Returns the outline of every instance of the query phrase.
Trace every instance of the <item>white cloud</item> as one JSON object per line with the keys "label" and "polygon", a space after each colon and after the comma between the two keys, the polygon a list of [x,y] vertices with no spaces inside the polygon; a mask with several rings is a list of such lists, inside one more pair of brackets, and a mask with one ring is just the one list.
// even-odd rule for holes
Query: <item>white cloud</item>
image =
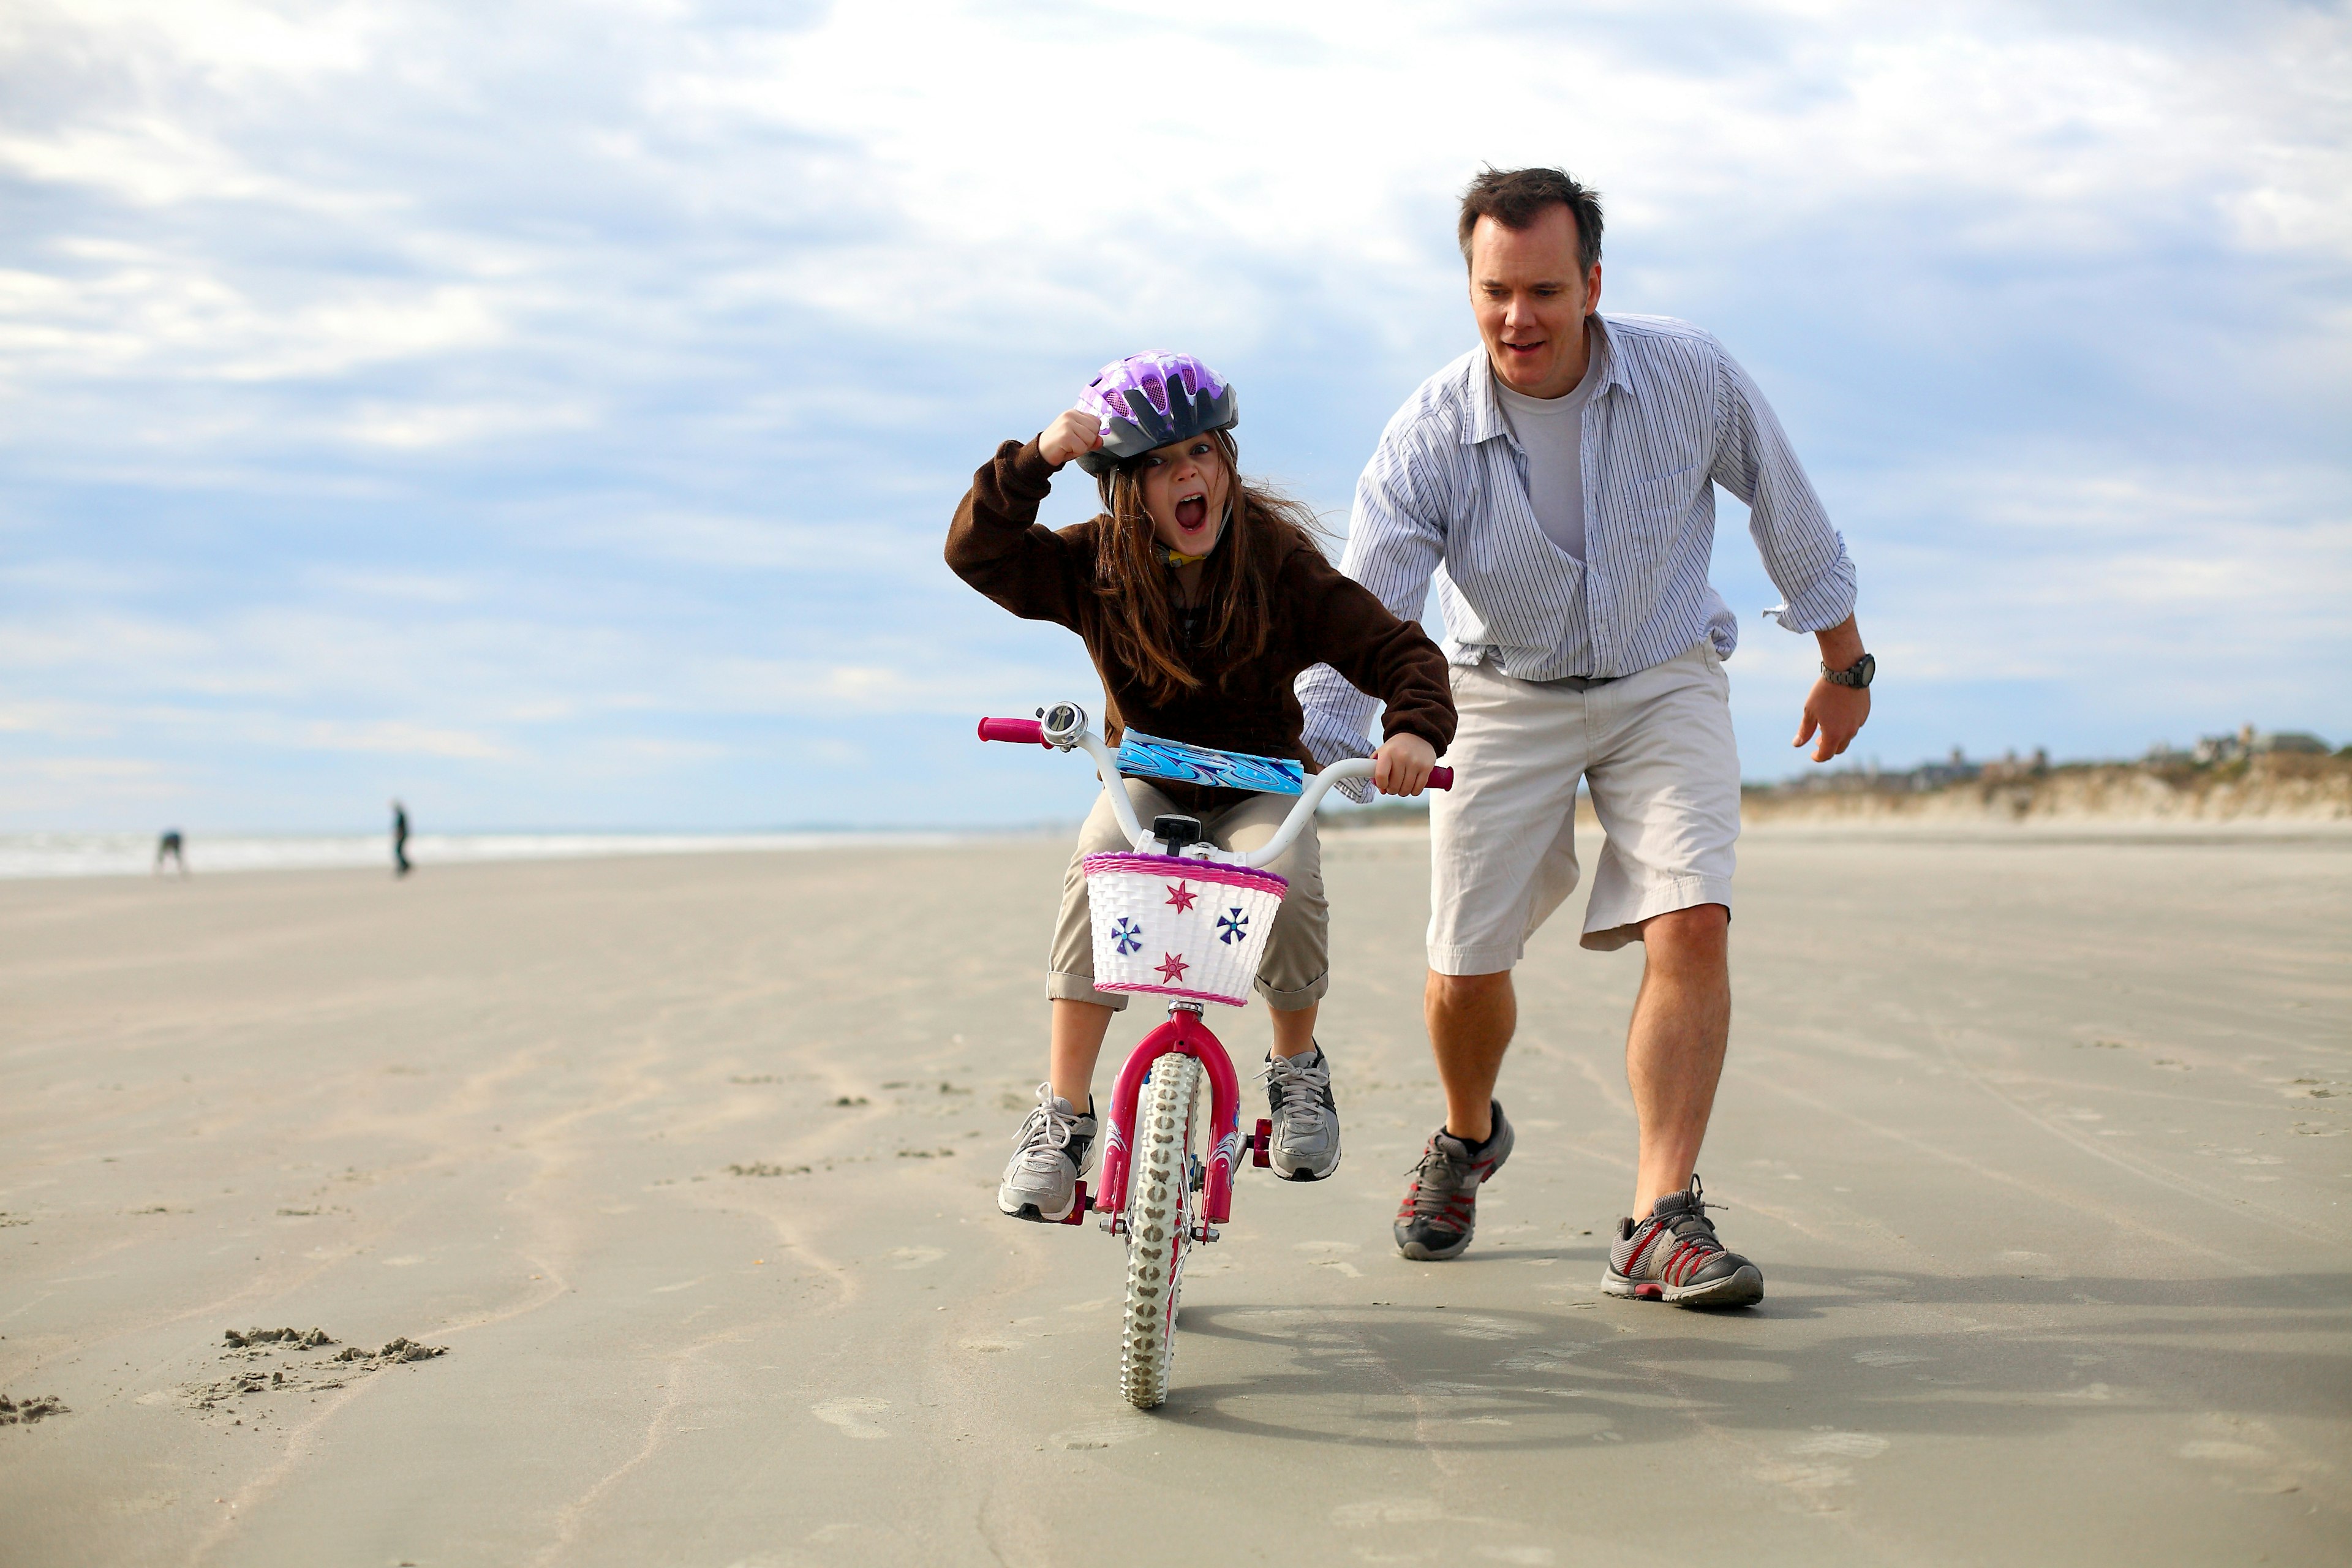
{"label": "white cloud", "polygon": [[454,405],[411,404],[395,405],[370,404],[362,406],[339,426],[339,433],[354,442],[400,450],[416,450],[484,442],[518,436],[590,428],[597,423],[595,409],[586,404],[499,403]]}
{"label": "white cloud", "polygon": [[286,7],[241,0],[175,0],[164,6],[144,0],[28,0],[15,8],[20,31],[72,29],[104,41],[110,54],[124,56],[161,55],[235,89],[253,90],[356,74],[380,60],[400,5],[356,4],[305,5],[290,16]]}
{"label": "white cloud", "polygon": [[312,721],[291,731],[282,743],[320,750],[388,753],[395,755],[484,760],[500,759],[511,754],[510,749],[488,736],[463,730],[426,726],[395,721],[363,722]]}

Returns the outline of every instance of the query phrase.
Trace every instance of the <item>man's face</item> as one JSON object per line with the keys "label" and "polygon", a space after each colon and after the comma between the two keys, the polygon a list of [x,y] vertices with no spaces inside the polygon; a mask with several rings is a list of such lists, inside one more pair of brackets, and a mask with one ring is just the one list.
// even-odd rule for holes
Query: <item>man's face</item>
{"label": "man's face", "polygon": [[1469,295],[1479,330],[1496,374],[1511,389],[1531,397],[1549,398],[1564,395],[1580,383],[1587,364],[1585,320],[1599,303],[1601,268],[1596,263],[1588,273],[1580,268],[1577,230],[1569,207],[1555,203],[1524,230],[1512,230],[1488,216],[1479,218],[1470,239]]}

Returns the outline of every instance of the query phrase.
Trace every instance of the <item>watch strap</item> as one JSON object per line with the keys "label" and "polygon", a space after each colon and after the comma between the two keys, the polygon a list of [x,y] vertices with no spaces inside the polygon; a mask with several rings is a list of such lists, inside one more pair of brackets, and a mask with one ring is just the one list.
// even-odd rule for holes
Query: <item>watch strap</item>
{"label": "watch strap", "polygon": [[1822,677],[1831,683],[1854,689],[1866,689],[1874,679],[1875,660],[1874,656],[1866,652],[1851,666],[1843,669],[1832,670],[1824,663],[1821,668]]}

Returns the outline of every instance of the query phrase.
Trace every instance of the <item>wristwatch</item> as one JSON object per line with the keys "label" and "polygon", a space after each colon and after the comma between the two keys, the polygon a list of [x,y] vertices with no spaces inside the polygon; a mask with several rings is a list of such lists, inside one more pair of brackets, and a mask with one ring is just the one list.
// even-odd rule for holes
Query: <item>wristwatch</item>
{"label": "wristwatch", "polygon": [[1866,651],[1852,667],[1840,670],[1832,670],[1824,664],[1821,667],[1822,678],[1832,684],[1857,689],[1867,689],[1874,679],[1876,667],[1874,657]]}

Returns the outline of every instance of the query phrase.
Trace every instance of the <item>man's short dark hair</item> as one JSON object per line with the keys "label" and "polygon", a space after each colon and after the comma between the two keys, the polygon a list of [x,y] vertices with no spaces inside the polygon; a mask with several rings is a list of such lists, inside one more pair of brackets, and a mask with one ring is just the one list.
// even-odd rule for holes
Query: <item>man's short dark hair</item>
{"label": "man's short dark hair", "polygon": [[1466,266],[1470,261],[1472,235],[1480,217],[1491,217],[1508,229],[1522,232],[1537,221],[1546,208],[1557,203],[1568,208],[1578,235],[1580,268],[1587,273],[1601,260],[1603,217],[1598,193],[1576,181],[1561,169],[1547,167],[1499,170],[1488,166],[1468,184],[1463,195],[1457,237]]}

